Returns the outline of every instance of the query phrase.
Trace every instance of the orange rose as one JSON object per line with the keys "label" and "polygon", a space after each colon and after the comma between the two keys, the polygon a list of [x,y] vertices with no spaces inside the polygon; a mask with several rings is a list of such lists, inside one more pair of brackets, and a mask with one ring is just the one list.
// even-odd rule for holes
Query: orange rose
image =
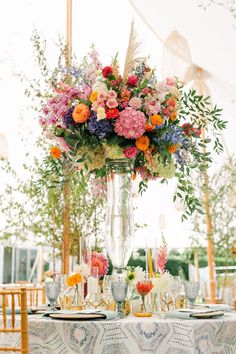
{"label": "orange rose", "polygon": [[50,153],[53,158],[58,159],[61,157],[62,153],[60,148],[56,146],[54,146],[50,148]]}
{"label": "orange rose", "polygon": [[82,123],[86,122],[90,114],[90,111],[88,106],[83,103],[79,103],[81,104],[76,105],[72,114],[73,118],[76,123]]}
{"label": "orange rose", "polygon": [[161,115],[155,114],[154,115],[150,117],[151,124],[160,126],[162,123],[162,117],[160,116]]}
{"label": "orange rose", "polygon": [[172,112],[174,113],[171,113],[170,119],[173,121],[175,121],[177,118],[177,112]]}
{"label": "orange rose", "polygon": [[141,151],[143,151],[147,150],[148,146],[149,148],[150,141],[148,137],[144,135],[142,136],[137,139],[136,140],[135,144],[137,148]]}
{"label": "orange rose", "polygon": [[151,124],[147,123],[145,125],[145,131],[153,131],[155,128],[155,126]]}
{"label": "orange rose", "polygon": [[177,145],[173,144],[171,146],[170,144],[167,148],[167,151],[171,154],[176,152],[177,150]]}

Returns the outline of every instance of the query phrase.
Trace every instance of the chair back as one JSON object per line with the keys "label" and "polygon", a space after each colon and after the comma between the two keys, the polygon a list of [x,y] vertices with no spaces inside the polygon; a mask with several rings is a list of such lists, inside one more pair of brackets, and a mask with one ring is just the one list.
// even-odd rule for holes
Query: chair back
{"label": "chair back", "polygon": [[[27,302],[27,306],[30,307],[37,307],[46,304],[46,300],[45,287],[43,286],[38,287],[26,285],[28,286],[24,285],[25,286],[21,285],[14,287],[9,286],[2,289],[4,290],[11,291],[20,290],[21,288],[25,288],[26,290],[27,296],[26,294]],[[21,304],[21,297],[19,293],[15,300],[15,306],[20,306]],[[6,305],[10,307],[10,304],[11,298],[7,298],[6,301],[7,301]]]}
{"label": "chair back", "polygon": [[[0,323],[0,333],[12,334],[15,333],[20,333],[21,339],[21,347],[0,347],[0,352],[18,352],[26,354],[30,353],[29,352],[28,339],[28,325],[27,302],[27,293],[25,288],[14,290],[8,290],[10,289],[0,291],[0,296],[2,299],[2,320]],[[20,327],[18,323],[16,327],[16,321],[15,314],[16,306],[15,306],[17,299],[20,295]],[[8,305],[10,302],[12,306],[8,307]],[[10,311],[7,310],[10,309]]]}

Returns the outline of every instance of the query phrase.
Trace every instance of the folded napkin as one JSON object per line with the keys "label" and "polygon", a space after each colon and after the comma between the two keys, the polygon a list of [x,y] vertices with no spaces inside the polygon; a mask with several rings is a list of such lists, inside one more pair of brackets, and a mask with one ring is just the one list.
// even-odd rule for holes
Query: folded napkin
{"label": "folded napkin", "polygon": [[184,309],[180,310],[167,311],[166,316],[168,318],[170,318],[189,319],[202,318],[216,317],[224,315],[224,312],[219,310],[215,310],[203,309],[199,310],[195,309]]}
{"label": "folded napkin", "polygon": [[198,304],[200,305],[195,305],[195,308],[197,309],[206,308],[204,309],[217,310],[226,312],[230,312],[231,311],[231,307],[227,304]]}
{"label": "folded napkin", "polygon": [[55,311],[49,310],[44,313],[43,316],[48,316],[53,313],[62,314],[100,314],[105,316],[105,318],[99,318],[95,320],[109,320],[116,319],[118,318],[118,314],[116,311],[102,310],[91,309],[87,309],[85,310],[61,310]]}

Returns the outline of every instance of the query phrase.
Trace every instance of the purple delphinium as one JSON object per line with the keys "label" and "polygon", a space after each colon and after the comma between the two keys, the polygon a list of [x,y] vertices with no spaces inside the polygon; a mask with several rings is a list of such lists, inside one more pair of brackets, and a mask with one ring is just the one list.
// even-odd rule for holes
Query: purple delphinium
{"label": "purple delphinium", "polygon": [[63,122],[67,129],[68,128],[70,127],[68,126],[75,126],[76,124],[72,116],[73,110],[74,112],[74,107],[72,107],[68,109],[63,118]]}
{"label": "purple delphinium", "polygon": [[103,119],[98,121],[96,116],[94,113],[94,115],[90,117],[88,124],[88,128],[87,128],[90,133],[95,135],[99,137],[101,139],[108,137],[113,131],[113,125],[111,121],[112,120]]}

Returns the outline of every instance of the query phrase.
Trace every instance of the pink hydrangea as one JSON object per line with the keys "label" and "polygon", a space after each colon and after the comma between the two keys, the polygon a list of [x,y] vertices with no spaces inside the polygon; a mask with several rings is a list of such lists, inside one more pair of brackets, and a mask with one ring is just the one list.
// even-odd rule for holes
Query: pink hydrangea
{"label": "pink hydrangea", "polygon": [[129,106],[134,107],[132,108],[139,109],[141,107],[141,103],[142,103],[141,99],[137,97],[132,97],[129,102]]}
{"label": "pink hydrangea", "polygon": [[123,136],[128,139],[136,139],[141,136],[142,136],[145,131],[146,118],[143,112],[141,112],[129,107],[126,108],[126,109],[121,112],[120,113],[119,117],[116,119],[115,124],[115,131],[118,135]]}

